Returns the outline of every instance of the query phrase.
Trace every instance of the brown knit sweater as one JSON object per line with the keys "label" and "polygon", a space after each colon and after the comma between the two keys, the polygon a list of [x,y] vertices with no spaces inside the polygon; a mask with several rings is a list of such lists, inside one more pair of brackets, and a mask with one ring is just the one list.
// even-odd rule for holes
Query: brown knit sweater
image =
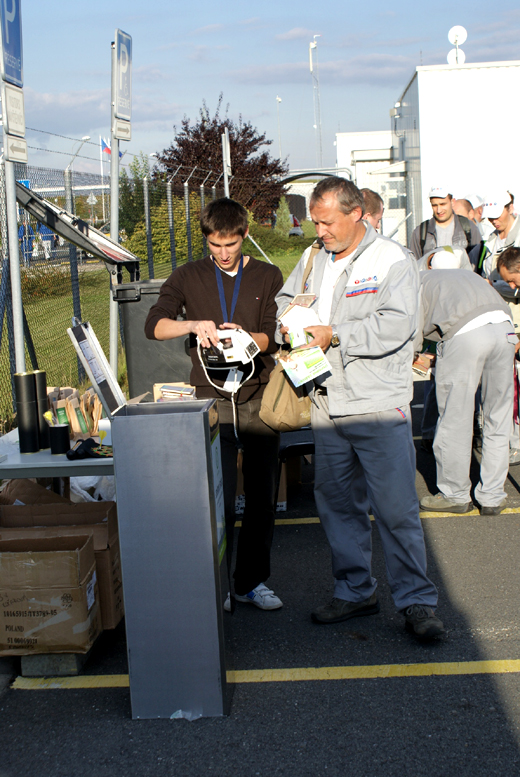
{"label": "brown knit sweater", "polygon": [[[260,398],[274,364],[273,360],[268,354],[274,353],[278,347],[274,340],[277,308],[274,298],[283,285],[282,272],[276,267],[250,257],[244,268],[239,294],[232,322],[239,324],[246,332],[263,333],[270,339],[267,352],[256,356],[254,374],[238,392],[238,402]],[[145,324],[145,334],[148,339],[155,339],[154,332],[157,323],[161,318],[177,319],[185,307],[187,320],[213,320],[217,327],[224,322],[220,304],[215,266],[210,256],[184,265],[175,270],[163,284],[158,300],[151,308]],[[190,352],[193,366],[190,381],[197,389],[197,398],[219,397],[229,399],[229,393],[218,391],[208,383],[198,358],[195,335],[190,335]],[[222,277],[227,307],[230,312],[236,276],[232,277],[223,272]],[[208,372],[215,385],[223,386],[227,371],[213,370]],[[245,375],[249,373],[251,365],[245,365]]]}

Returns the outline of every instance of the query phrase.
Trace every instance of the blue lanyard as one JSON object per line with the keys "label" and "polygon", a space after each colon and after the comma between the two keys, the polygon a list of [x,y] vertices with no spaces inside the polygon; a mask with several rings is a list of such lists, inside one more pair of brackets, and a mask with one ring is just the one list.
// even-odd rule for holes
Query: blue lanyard
{"label": "blue lanyard", "polygon": [[241,256],[237,273],[235,278],[235,282],[231,306],[231,313],[228,318],[228,313],[224,290],[221,270],[215,261],[214,262],[220,301],[223,318],[224,316],[223,323],[232,322],[233,317],[235,310],[241,283],[243,268],[243,254]]}

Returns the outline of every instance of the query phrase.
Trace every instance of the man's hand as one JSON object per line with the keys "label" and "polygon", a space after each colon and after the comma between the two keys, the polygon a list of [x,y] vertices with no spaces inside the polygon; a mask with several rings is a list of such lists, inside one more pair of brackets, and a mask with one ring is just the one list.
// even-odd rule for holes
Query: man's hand
{"label": "man's hand", "polygon": [[290,329],[286,326],[281,326],[279,330],[283,337],[283,341],[289,345],[290,341],[288,334]]}
{"label": "man's hand", "polygon": [[304,327],[305,331],[312,335],[313,339],[306,345],[301,348],[310,348],[318,346],[325,352],[330,345],[333,333],[332,327],[324,325],[313,325],[315,326]]}
{"label": "man's hand", "polygon": [[[269,345],[269,340],[268,336],[264,333],[259,333],[247,332],[257,345],[261,352],[266,352]],[[226,322],[220,325],[220,330],[231,329],[239,329],[243,330],[243,327],[238,324]]]}
{"label": "man's hand", "polygon": [[220,342],[217,328],[214,322],[210,320],[204,320],[200,321],[193,321],[187,322],[190,326],[190,332],[199,337],[202,347],[208,348],[212,345],[217,346]]}

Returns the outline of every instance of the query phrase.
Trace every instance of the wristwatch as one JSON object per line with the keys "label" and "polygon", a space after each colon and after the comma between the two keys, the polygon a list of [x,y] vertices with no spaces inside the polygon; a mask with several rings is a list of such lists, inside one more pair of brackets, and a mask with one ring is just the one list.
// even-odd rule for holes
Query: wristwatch
{"label": "wristwatch", "polygon": [[340,345],[340,342],[338,334],[335,326],[332,326],[332,336],[330,344],[331,347],[336,347]]}

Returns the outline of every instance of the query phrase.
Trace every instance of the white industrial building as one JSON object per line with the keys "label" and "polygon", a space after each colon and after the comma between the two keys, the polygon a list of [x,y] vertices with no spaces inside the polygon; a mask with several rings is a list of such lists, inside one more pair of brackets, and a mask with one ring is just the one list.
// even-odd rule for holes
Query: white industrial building
{"label": "white industrial building", "polygon": [[393,166],[392,130],[385,131],[343,132],[336,134],[336,154],[337,168],[346,168],[351,171],[352,179],[360,189],[368,188],[378,192],[382,196],[385,208],[382,225],[383,234],[394,237],[406,243],[406,229],[405,225],[406,209],[404,181]]}
{"label": "white industrial building", "polygon": [[428,193],[432,185],[446,185],[457,198],[474,193],[485,196],[498,188],[510,190],[520,198],[520,158],[516,136],[520,120],[520,103],[516,97],[520,92],[520,61],[428,66],[419,66],[394,107],[392,121],[393,162],[404,162],[407,190],[408,207],[414,212],[408,228],[431,216]]}
{"label": "white industrial building", "polygon": [[476,193],[484,197],[498,188],[512,191],[520,204],[520,156],[518,152],[517,129],[520,124],[520,61],[425,66],[418,66],[391,112],[391,137],[388,145],[384,140],[390,132],[338,133],[336,139],[338,167],[349,167],[358,186],[371,188],[382,194],[385,204],[384,234],[388,234],[407,215],[406,234],[403,223],[396,238],[408,243],[412,231],[421,221],[431,216],[428,193],[433,185],[446,185],[457,198]]}

